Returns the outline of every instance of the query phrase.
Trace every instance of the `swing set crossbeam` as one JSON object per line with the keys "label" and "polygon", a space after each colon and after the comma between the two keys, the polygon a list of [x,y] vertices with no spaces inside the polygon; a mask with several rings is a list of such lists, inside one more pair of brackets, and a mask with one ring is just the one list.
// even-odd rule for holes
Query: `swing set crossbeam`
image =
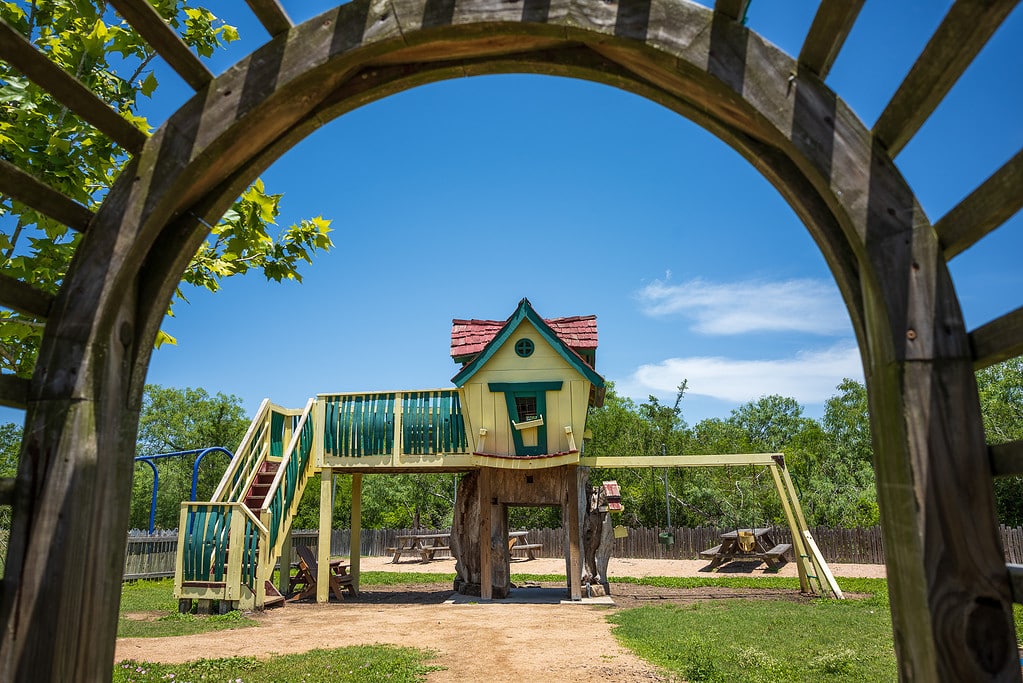
{"label": "swing set crossbeam", "polygon": [[579,465],[605,469],[616,468],[664,468],[753,465],[774,466],[784,466],[784,456],[778,452],[774,454],[733,454],[662,456],[585,456],[579,457]]}
{"label": "swing set crossbeam", "polygon": [[816,581],[820,594],[829,592],[841,600],[843,595],[810,532],[782,454],[729,454],[674,456],[608,456],[580,457],[579,465],[604,469],[621,468],[725,467],[745,465],[766,466],[770,471],[784,511],[792,536],[801,588],[804,593],[818,593],[810,584],[811,577]]}

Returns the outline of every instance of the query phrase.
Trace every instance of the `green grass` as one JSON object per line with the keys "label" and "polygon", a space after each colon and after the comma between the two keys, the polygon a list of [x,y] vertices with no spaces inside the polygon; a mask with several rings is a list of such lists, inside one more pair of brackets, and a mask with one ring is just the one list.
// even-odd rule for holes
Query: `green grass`
{"label": "green grass", "polygon": [[388,681],[398,683],[411,683],[426,681],[426,673],[443,668],[426,663],[436,655],[427,651],[390,646],[375,645],[371,646],[356,646],[327,650],[314,650],[301,654],[272,656],[267,659],[257,659],[253,657],[237,657],[199,660],[183,664],[161,664],[132,660],[127,660],[114,665],[113,683],[187,683],[203,681],[254,683],[278,683],[282,681],[301,681],[305,683],[329,683],[353,681]]}
{"label": "green grass", "polygon": [[[845,592],[870,594],[868,598],[840,600],[818,599],[809,604],[786,601],[738,600],[682,606],[643,607],[619,612],[608,617],[619,640],[641,657],[692,683],[742,680],[749,683],[785,681],[893,681],[898,678],[885,579],[841,579],[840,584]],[[798,589],[798,580],[781,577],[745,578],[701,578],[653,577],[627,581],[658,586],[683,587],[720,586]]]}
{"label": "green grass", "polygon": [[[258,623],[236,611],[221,615],[178,614],[177,601],[173,595],[173,580],[169,579],[130,581],[123,584],[117,637],[154,637],[177,636],[253,626]],[[145,613],[146,619],[126,618],[127,613]]]}

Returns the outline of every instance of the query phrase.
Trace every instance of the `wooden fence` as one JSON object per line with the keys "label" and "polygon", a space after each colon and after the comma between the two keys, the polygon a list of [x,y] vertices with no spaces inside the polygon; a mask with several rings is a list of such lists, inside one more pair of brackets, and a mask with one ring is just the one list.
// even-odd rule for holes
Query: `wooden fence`
{"label": "wooden fence", "polygon": [[[627,537],[615,540],[614,557],[640,559],[698,559],[700,551],[720,544],[720,533],[730,530],[709,527],[693,528],[630,528]],[[884,564],[884,555],[879,528],[838,529],[815,527],[810,530],[828,563]],[[159,532],[152,536],[140,531],[134,531],[129,535],[124,580],[173,576],[177,546],[177,531]],[[389,554],[386,549],[396,546],[396,536],[412,532],[408,529],[363,530],[360,551],[363,556],[383,556]],[[528,542],[543,544],[536,552],[538,557],[564,557],[562,529],[535,529],[528,532]],[[1006,562],[1023,564],[1023,527],[1002,527],[1001,531]],[[331,554],[336,556],[349,555],[350,535],[349,530],[333,530],[331,537]],[[318,533],[314,531],[293,531],[293,545],[317,546]],[[775,542],[791,543],[791,534],[788,528],[776,527],[773,534]],[[672,533],[674,542],[668,546],[658,541],[662,533]],[[423,533],[448,530],[419,530]]]}

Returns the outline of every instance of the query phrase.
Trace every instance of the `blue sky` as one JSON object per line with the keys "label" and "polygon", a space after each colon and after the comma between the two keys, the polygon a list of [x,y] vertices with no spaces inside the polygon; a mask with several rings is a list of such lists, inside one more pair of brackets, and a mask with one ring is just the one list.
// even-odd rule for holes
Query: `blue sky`
{"label": "blue sky", "polygon": [[[726,416],[733,407],[766,394],[793,396],[815,417],[842,377],[863,377],[847,314],[823,258],[799,220],[774,189],[740,156],[701,128],[647,100],[601,85],[550,77],[490,76],[433,84],[366,106],[327,125],[281,159],[263,177],[269,191],[284,193],[282,226],[318,214],[333,220],[335,248],[303,270],[304,284],[268,284],[257,274],[225,281],[220,292],[191,291],[164,328],[180,341],[155,351],[148,381],[168,386],[198,386],[239,396],[251,412],[264,396],[296,408],[317,392],[444,387],[458,369],[447,355],[451,318],[506,318],[523,296],[545,317],[596,313],[599,326],[598,371],[637,401],[651,394],[670,400],[683,377],[689,381],[683,412],[687,422]],[[932,221],[938,219],[1023,146],[1023,9],[1017,8],[934,115],[896,160]],[[827,81],[866,124],[873,124],[951,2],[868,1]],[[970,329],[1022,305],[1023,215],[1010,223],[952,262],[953,272]],[[752,0],[747,24],[792,55],[797,53],[815,12],[816,2]],[[210,61],[218,74],[267,38],[240,0],[216,4],[221,16],[239,27],[243,39]],[[145,111],[155,125],[189,95],[176,76],[161,68],[160,104]],[[305,20],[334,3],[283,0],[294,21]]]}

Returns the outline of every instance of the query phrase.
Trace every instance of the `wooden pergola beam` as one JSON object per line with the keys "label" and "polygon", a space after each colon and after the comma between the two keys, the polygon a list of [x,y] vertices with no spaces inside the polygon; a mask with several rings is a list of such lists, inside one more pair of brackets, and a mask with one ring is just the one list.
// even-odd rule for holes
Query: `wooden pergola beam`
{"label": "wooden pergola beam", "polygon": [[943,247],[946,261],[969,248],[983,237],[1006,222],[1023,207],[1023,150],[1019,150],[1016,155],[933,225]]}
{"label": "wooden pergola beam", "polygon": [[0,406],[23,409],[26,408],[30,384],[29,380],[14,375],[6,374],[0,374]]}
{"label": "wooden pergola beam", "polygon": [[1023,306],[980,327],[969,333],[969,340],[973,357],[973,367],[978,370],[1023,354]]}
{"label": "wooden pergola beam", "polygon": [[714,12],[721,15],[725,16],[734,21],[742,21],[745,15],[751,0],[715,0],[714,7]]}
{"label": "wooden pergola beam", "polygon": [[1023,441],[1018,440],[1012,442],[989,446],[989,454],[993,476],[1010,476],[1023,474]]}
{"label": "wooden pergola beam", "polygon": [[110,0],[110,3],[116,10],[167,62],[195,91],[201,90],[212,81],[213,75],[177,34],[163,19],[155,9],[145,0]]}
{"label": "wooden pergola beam", "polygon": [[40,319],[48,318],[54,300],[53,296],[34,287],[16,278],[0,273],[0,305],[5,306],[21,313]]}
{"label": "wooden pergola beam", "polygon": [[799,66],[814,73],[822,80],[826,78],[860,12],[865,0],[822,0],[802,47],[798,57]]}
{"label": "wooden pergola beam", "polygon": [[0,57],[86,121],[97,128],[132,154],[138,154],[148,136],[122,117],[105,102],[96,97],[89,89],[54,63],[44,54],[36,49],[24,36],[5,21],[0,20]]}
{"label": "wooden pergola beam", "polygon": [[293,24],[278,0],[246,0],[250,9],[272,37],[285,33],[292,28]]}
{"label": "wooden pergola beam", "polygon": [[41,213],[79,232],[85,232],[94,215],[89,209],[45,184],[8,162],[0,159],[0,192],[35,209]]}
{"label": "wooden pergola beam", "polygon": [[957,0],[947,14],[876,122],[872,132],[887,150],[892,158],[896,157],[932,113],[1019,0]]}

